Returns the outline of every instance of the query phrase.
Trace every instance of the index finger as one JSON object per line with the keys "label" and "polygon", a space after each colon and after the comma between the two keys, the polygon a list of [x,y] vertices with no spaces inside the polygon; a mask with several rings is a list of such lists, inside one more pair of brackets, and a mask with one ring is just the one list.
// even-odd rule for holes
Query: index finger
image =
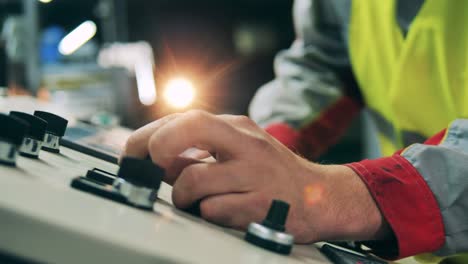
{"label": "index finger", "polygon": [[176,114],[168,115],[162,118],[152,122],[140,128],[134,132],[132,134],[128,139],[125,146],[124,150],[121,155],[121,157],[128,156],[139,158],[146,158],[148,155],[148,142],[153,133],[161,127],[170,121],[181,115],[177,112]]}
{"label": "index finger", "polygon": [[154,132],[149,141],[148,149],[152,159],[154,162],[164,167],[168,166],[185,150],[193,147],[211,152],[214,152],[227,158],[235,156],[243,151],[247,144],[248,138],[235,128],[220,118],[206,112],[200,111],[190,111],[171,121]]}

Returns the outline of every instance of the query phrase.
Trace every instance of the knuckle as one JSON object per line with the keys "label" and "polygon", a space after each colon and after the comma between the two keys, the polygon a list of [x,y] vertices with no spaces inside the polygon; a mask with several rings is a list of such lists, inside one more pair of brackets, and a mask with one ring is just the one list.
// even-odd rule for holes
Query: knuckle
{"label": "knuckle", "polygon": [[124,153],[127,154],[131,154],[131,151],[137,143],[137,138],[133,133],[127,140],[124,147]]}
{"label": "knuckle", "polygon": [[190,188],[195,188],[200,181],[201,181],[201,177],[202,177],[199,171],[200,170],[194,169],[197,167],[193,166],[189,166],[185,168],[182,173],[182,179],[185,183],[186,186]]}
{"label": "knuckle", "polygon": [[252,137],[249,143],[251,145],[252,149],[259,150],[267,150],[271,147],[271,143],[265,138],[261,137]]}
{"label": "knuckle", "polygon": [[188,206],[193,198],[197,196],[197,188],[196,190],[197,185],[196,184],[199,178],[200,173],[196,170],[194,170],[192,166],[187,166],[182,172],[174,186],[173,185],[172,197],[174,205],[179,208],[184,208]]}
{"label": "knuckle", "polygon": [[251,129],[257,126],[257,124],[251,119],[247,116],[243,115],[235,115],[237,116],[232,116],[231,119],[233,123],[242,127]]}
{"label": "knuckle", "polygon": [[188,126],[190,129],[187,130],[196,129],[194,130],[199,129],[204,126],[203,125],[207,123],[210,114],[208,112],[201,110],[189,110],[189,111],[185,113],[185,125],[189,125]]}
{"label": "knuckle", "polygon": [[177,188],[177,186],[174,186],[171,196],[172,196],[172,201],[175,207],[178,208],[184,208],[185,206],[185,199],[183,196],[184,192],[179,191],[180,188]]}
{"label": "knuckle", "polygon": [[147,146],[148,152],[152,158],[154,153],[153,153],[156,148],[157,142],[158,141],[157,137],[153,136],[155,135],[153,134],[148,141]]}
{"label": "knuckle", "polygon": [[253,120],[248,117],[244,115],[241,115],[236,117],[237,121],[238,122],[243,125],[250,127],[256,126],[256,124]]}
{"label": "knuckle", "polygon": [[196,120],[202,120],[206,118],[209,114],[205,111],[196,109],[192,110],[190,110],[186,112],[186,116],[191,119]]}
{"label": "knuckle", "polygon": [[217,212],[215,204],[210,200],[209,199],[207,200],[203,200],[200,204],[200,213],[203,219],[214,222],[217,221],[218,217],[218,212]]}
{"label": "knuckle", "polygon": [[201,180],[202,174],[196,169],[195,165],[184,168],[173,187],[172,195],[172,199],[175,206],[179,208],[185,208],[195,201],[198,200],[203,188]]}

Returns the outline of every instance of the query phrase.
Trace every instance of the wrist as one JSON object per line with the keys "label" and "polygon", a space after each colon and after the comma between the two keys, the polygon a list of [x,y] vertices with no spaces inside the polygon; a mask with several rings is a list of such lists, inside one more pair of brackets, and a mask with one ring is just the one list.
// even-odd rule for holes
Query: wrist
{"label": "wrist", "polygon": [[318,239],[323,240],[376,240],[383,239],[388,236],[390,232],[388,225],[374,200],[366,186],[358,174],[348,167],[340,165],[314,165],[314,174],[319,176],[322,182],[322,193],[321,201],[314,206],[310,207],[312,220],[311,221],[317,230]]}
{"label": "wrist", "polygon": [[342,220],[344,220],[343,227],[343,233],[353,240],[380,240],[390,236],[390,229],[377,204],[366,185],[359,175],[350,168],[346,166],[339,165],[331,167],[330,182],[342,189],[334,192],[337,202],[342,204],[341,209]]}

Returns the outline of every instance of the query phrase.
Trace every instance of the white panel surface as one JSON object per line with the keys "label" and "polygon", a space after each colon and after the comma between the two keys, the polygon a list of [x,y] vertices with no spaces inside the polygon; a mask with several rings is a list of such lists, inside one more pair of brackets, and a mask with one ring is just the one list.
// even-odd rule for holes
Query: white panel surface
{"label": "white panel surface", "polygon": [[287,257],[272,253],[244,242],[242,233],[219,227],[175,209],[171,204],[171,187],[166,184],[162,184],[159,194],[160,200],[154,205],[154,212],[144,211],[73,189],[68,186],[74,177],[86,174],[87,169],[97,168],[113,173],[117,172],[117,166],[63,147],[60,155],[41,151],[39,160],[18,157],[17,168],[0,166],[0,249],[24,257],[45,262],[62,263],[153,263],[157,262],[182,263],[326,263],[325,259],[314,246],[295,246],[292,255]]}

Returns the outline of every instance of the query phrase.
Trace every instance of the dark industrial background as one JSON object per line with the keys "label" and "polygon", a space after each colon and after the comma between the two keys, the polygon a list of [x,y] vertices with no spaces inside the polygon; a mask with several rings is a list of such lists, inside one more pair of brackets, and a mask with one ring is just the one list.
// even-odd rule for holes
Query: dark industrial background
{"label": "dark industrial background", "polygon": [[[68,0],[55,0],[50,3],[39,5],[39,29],[58,24],[69,31],[85,20],[94,20],[99,26],[95,39],[100,43],[108,39],[125,42],[146,41],[151,44],[155,57],[155,67],[156,85],[158,90],[171,77],[179,75],[187,76],[196,83],[199,94],[194,107],[217,113],[247,114],[248,105],[256,90],[274,77],[272,64],[275,54],[280,50],[288,48],[294,39],[294,32],[292,18],[292,0],[228,0],[224,1],[214,0],[116,0],[117,16],[107,18],[105,9],[99,6],[99,1],[91,0],[72,1]],[[325,162],[343,162],[358,160],[361,147],[358,122],[338,146],[334,147],[321,160]],[[0,22],[9,14],[22,11],[18,0],[0,0]],[[169,113],[161,102],[151,109],[153,119]],[[247,50],[239,48],[239,37],[246,33],[251,43]],[[114,30],[100,30],[113,19]]]}

